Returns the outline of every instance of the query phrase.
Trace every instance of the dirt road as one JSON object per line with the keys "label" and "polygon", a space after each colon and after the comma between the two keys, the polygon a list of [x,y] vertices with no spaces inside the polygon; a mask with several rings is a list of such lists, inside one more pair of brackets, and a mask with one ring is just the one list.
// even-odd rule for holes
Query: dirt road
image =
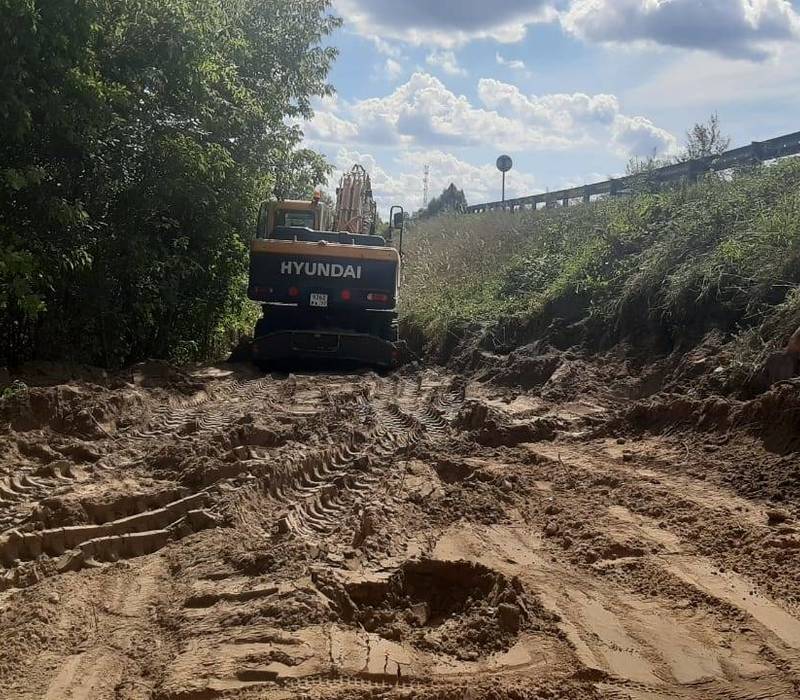
{"label": "dirt road", "polygon": [[795,452],[769,444],[767,426],[739,430],[715,424],[700,430],[686,418],[710,408],[661,403],[631,414],[628,401],[602,393],[504,389],[431,369],[382,378],[371,373],[260,377],[245,368],[212,367],[186,374],[162,365],[146,365],[116,376],[54,368],[28,372],[28,389],[3,402],[0,412],[0,695],[3,700],[204,700],[210,698],[609,698],[706,700],[800,697],[800,532],[797,525],[800,481]]}

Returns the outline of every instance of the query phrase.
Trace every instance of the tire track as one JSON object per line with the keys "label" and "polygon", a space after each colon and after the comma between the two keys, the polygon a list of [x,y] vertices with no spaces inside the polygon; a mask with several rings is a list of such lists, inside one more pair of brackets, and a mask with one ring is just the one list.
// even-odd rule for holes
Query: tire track
{"label": "tire track", "polygon": [[[113,465],[107,456],[96,463],[90,476],[65,459],[35,469],[36,477],[25,471],[0,479],[0,589],[28,585],[31,581],[29,573],[32,566],[39,572],[32,580],[36,581],[45,573],[60,573],[156,552],[171,542],[192,533],[218,524],[218,516],[213,511],[221,489],[234,480],[226,474],[200,490],[183,489],[185,496],[154,508],[148,508],[147,503],[161,498],[139,497],[135,513],[106,522],[62,527],[41,528],[30,522],[32,513],[43,499],[69,495],[75,486],[97,482],[98,474],[107,474],[110,479],[118,478],[120,465]],[[162,448],[165,439],[173,438],[200,442],[225,430],[258,402],[262,410],[271,406],[270,397],[263,397],[272,384],[269,379],[237,379],[216,390],[181,401],[170,401],[149,420],[147,430],[133,429],[121,432],[117,437],[118,450],[127,441],[133,444],[154,444],[156,449]],[[196,429],[188,435],[181,435],[189,423]]]}
{"label": "tire track", "polygon": [[25,562],[34,562],[48,572],[56,574],[88,567],[96,567],[122,559],[138,557],[158,551],[169,543],[192,533],[218,525],[216,520],[205,507],[212,501],[208,490],[169,503],[162,507],[98,525],[80,525],[23,532],[13,530],[0,537],[0,589],[23,586],[26,573]]}
{"label": "tire track", "polygon": [[[154,411],[147,421],[145,427],[133,428],[122,436],[139,441],[152,441],[167,436],[172,436],[181,439],[191,439],[197,432],[204,433],[222,430],[230,426],[237,417],[230,409],[232,403],[241,404],[259,399],[267,400],[261,395],[272,387],[272,382],[266,378],[258,379],[236,379],[210,391],[205,391],[190,399],[176,402],[171,401]],[[192,435],[181,434],[187,425],[196,428]],[[272,401],[267,401],[268,405],[274,405]]]}
{"label": "tire track", "polygon": [[280,534],[290,533],[311,541],[323,539],[341,530],[352,531],[352,526],[345,517],[356,514],[375,501],[378,487],[392,480],[397,459],[402,453],[424,441],[433,444],[446,438],[450,429],[444,411],[455,412],[460,395],[436,391],[427,396],[418,385],[412,386],[411,397],[403,400],[409,385],[394,381],[390,386],[379,386],[377,396],[367,389],[359,399],[355,412],[368,427],[367,432],[339,447],[309,454],[290,467],[277,479],[266,481],[266,491],[286,512],[278,518],[276,529]]}
{"label": "tire track", "polygon": [[[327,534],[356,497],[374,488],[379,478],[375,457],[388,456],[408,443],[399,429],[421,428],[416,420],[396,409],[391,429],[377,425],[370,398],[378,387],[368,382],[359,388],[336,395],[331,387],[305,399],[308,404],[327,403],[332,413],[347,414],[347,407],[354,401],[355,414],[374,425],[368,432],[353,431],[349,440],[334,448],[313,451],[283,459],[272,455],[260,460],[227,466],[200,490],[188,490],[185,496],[155,508],[140,507],[131,515],[106,522],[62,527],[14,529],[30,518],[30,512],[42,500],[77,482],[88,478],[66,460],[39,469],[41,478],[22,473],[0,479],[0,533],[0,579],[2,588],[27,584],[30,565],[55,574],[152,553],[190,533],[218,525],[220,513],[214,511],[223,491],[228,496],[251,484],[238,479],[246,471],[262,475],[277,503],[283,504],[287,512],[283,521],[290,530],[312,536]],[[275,409],[274,395],[297,397],[297,379],[291,378],[277,386],[269,379],[232,381],[225,388],[165,406],[157,417],[150,420],[148,432],[132,431],[125,436],[134,443],[144,441],[161,448],[166,437],[202,442],[212,435],[221,433],[244,414]],[[188,435],[180,434],[191,421],[199,430]],[[355,474],[352,468],[369,464],[369,468]],[[282,405],[282,413],[291,412],[293,404]],[[114,473],[114,467],[108,464],[99,468]],[[347,378],[340,381],[348,387]]]}
{"label": "tire track", "polygon": [[[188,442],[202,440],[210,435],[224,431],[250,409],[255,401],[263,402],[263,410],[271,410],[276,405],[267,391],[273,388],[273,382],[267,378],[253,379],[236,379],[212,390],[205,391],[189,399],[171,400],[156,410],[144,427],[131,427],[114,434],[114,453],[117,454],[128,445],[140,449],[155,443],[157,449],[162,448],[165,439],[172,438],[177,441]],[[111,475],[120,471],[125,464],[115,463],[108,454],[93,465],[91,474],[87,474],[66,457],[44,466],[19,466],[12,475],[0,477],[0,535],[28,523],[37,505],[45,499],[65,495],[77,487],[90,481],[96,482],[99,473]]]}
{"label": "tire track", "polygon": [[0,478],[0,537],[7,531],[20,526],[29,519],[32,511],[39,502],[73,486],[78,482],[87,480],[85,474],[67,461],[61,460],[42,467],[29,467],[12,475]]}

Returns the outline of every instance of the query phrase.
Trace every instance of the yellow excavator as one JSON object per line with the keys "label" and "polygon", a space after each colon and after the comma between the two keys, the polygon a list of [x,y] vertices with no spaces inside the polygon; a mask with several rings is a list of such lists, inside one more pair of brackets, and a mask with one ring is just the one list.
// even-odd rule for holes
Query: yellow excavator
{"label": "yellow excavator", "polygon": [[[253,359],[260,367],[295,359],[336,359],[387,368],[399,365],[401,358],[396,310],[398,298],[405,213],[402,207],[392,207],[387,237],[376,235],[377,211],[369,177],[363,167],[357,165],[342,177],[334,209],[325,204],[317,194],[311,201],[283,201],[262,203],[255,236],[251,243],[248,297],[261,305],[263,314],[254,332]],[[399,235],[397,249],[392,245],[395,234]]]}

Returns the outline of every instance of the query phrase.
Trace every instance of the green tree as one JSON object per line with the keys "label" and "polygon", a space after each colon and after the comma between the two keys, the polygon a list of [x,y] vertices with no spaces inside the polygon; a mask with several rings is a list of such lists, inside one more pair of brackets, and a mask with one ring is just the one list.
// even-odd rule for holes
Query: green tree
{"label": "green tree", "polygon": [[674,164],[716,156],[728,151],[732,139],[722,134],[719,117],[715,112],[706,122],[696,124],[686,133],[686,140],[683,150],[676,156],[671,159],[660,157],[655,152],[644,158],[634,157],[629,160],[626,167],[626,174],[635,178],[632,185],[633,190],[638,193],[657,192],[663,185],[658,176],[658,169]]}
{"label": "green tree", "polygon": [[191,359],[209,355],[245,312],[246,246],[258,201],[269,197],[279,182],[299,194],[325,179],[327,165],[316,153],[298,148],[302,136],[298,123],[312,115],[311,98],[332,93],[326,78],[336,51],[322,43],[340,22],[329,14],[330,0],[0,0],[0,241],[0,358],[61,356],[112,366],[149,356]]}
{"label": "green tree", "polygon": [[681,162],[720,155],[728,150],[732,140],[722,132],[718,113],[713,113],[706,122],[697,123],[686,133],[686,142],[683,150],[676,160]]}
{"label": "green tree", "polygon": [[333,169],[323,156],[309,149],[290,150],[286,155],[283,166],[277,167],[276,182],[274,192],[277,199],[311,199],[316,191],[320,191],[323,184],[325,184]]}
{"label": "green tree", "polygon": [[449,187],[444,190],[441,195],[431,200],[426,208],[419,213],[420,218],[427,218],[449,213],[460,213],[466,211],[468,204],[466,197],[463,191],[458,189],[455,184],[451,183]]}

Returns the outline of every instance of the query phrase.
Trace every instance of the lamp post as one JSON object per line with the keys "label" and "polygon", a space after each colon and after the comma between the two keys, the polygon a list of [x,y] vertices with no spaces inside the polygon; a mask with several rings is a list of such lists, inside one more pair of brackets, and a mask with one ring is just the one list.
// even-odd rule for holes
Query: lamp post
{"label": "lamp post", "polygon": [[497,160],[497,168],[502,172],[502,201],[504,204],[506,199],[505,194],[505,187],[506,173],[510,171],[513,167],[513,161],[511,157],[507,155],[502,155]]}

